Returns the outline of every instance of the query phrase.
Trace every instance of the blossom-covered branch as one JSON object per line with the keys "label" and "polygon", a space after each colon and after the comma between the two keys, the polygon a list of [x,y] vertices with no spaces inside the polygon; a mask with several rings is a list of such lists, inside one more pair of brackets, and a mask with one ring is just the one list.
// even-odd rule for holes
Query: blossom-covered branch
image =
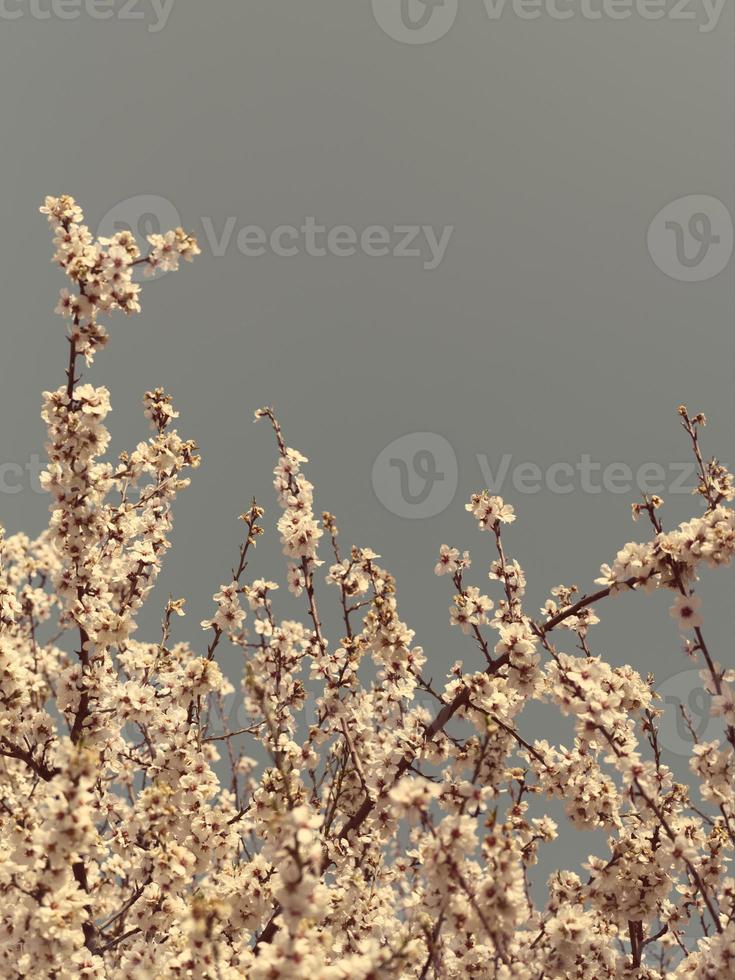
{"label": "blossom-covered branch", "polygon": [[[418,978],[700,980],[735,975],[735,670],[721,664],[707,640],[698,585],[701,568],[730,566],[735,550],[734,479],[717,460],[706,461],[700,442],[705,416],[678,411],[699,472],[699,513],[666,531],[659,497],[635,502],[632,516],[648,520],[645,540],[624,545],[587,593],[557,584],[538,615],[526,609],[526,573],[509,551],[515,508],[486,490],[473,495],[466,507],[490,547],[482,562],[486,588],[474,577],[471,553],[442,544],[435,571],[446,579],[459,652],[442,682],[426,676],[427,657],[399,613],[396,582],[370,547],[341,548],[336,517],[317,510],[304,456],[289,445],[273,408],[255,413],[273,429],[277,458],[274,477],[288,596],[280,596],[278,583],[250,575],[258,539],[268,532],[264,509],[255,500],[242,516],[243,533],[232,570],[214,594],[212,613],[188,639],[179,639],[185,599],[168,598],[159,636],[144,640],[134,620],[153,591],[167,553],[175,500],[199,462],[197,446],[178,435],[173,400],[160,388],[143,395],[151,436],[114,461],[108,458],[110,393],[80,378],[109,340],[102,318],[141,311],[136,271],[174,270],[200,250],[182,229],[149,237],[145,255],[129,232],[95,240],[73,198],[46,199],[58,263],[70,281],[56,307],[69,329],[64,384],[43,396],[48,458],[42,482],[52,501],[49,527],[39,538],[0,534],[0,921],[0,966],[6,978],[156,978],[379,980]],[[666,591],[689,658],[699,665],[721,737],[703,743],[684,712],[692,737],[691,786],[680,783],[665,762],[658,733],[662,711],[654,677],[608,664],[594,649],[594,629],[605,604],[656,591]],[[544,885],[533,871],[542,849],[552,850],[559,829],[544,805],[550,797],[561,801],[572,831],[603,830],[607,839],[576,869],[557,868]],[[542,701],[571,721],[568,746],[531,737],[527,722]],[[234,650],[242,662],[238,690],[219,661]],[[330,636],[331,602],[344,635]]]}

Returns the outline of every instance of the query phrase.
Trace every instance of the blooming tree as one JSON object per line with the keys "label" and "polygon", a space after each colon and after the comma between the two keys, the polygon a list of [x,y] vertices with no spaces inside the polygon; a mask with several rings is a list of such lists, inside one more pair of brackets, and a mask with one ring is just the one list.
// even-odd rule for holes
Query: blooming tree
{"label": "blooming tree", "polygon": [[[561,585],[535,617],[524,608],[525,572],[506,550],[505,529],[516,519],[512,506],[488,492],[475,494],[466,508],[491,542],[490,595],[470,583],[470,553],[442,545],[435,571],[451,584],[451,620],[466,636],[467,654],[439,685],[424,677],[425,656],[398,612],[395,581],[368,547],[341,551],[335,517],[316,513],[302,454],[288,446],[272,408],[255,413],[273,428],[278,453],[275,474],[287,587],[304,607],[301,621],[279,618],[275,582],[249,578],[249,566],[265,513],[255,502],[243,515],[243,540],[232,575],[214,596],[213,614],[193,641],[176,638],[185,600],[169,599],[158,639],[139,638],[135,617],[152,592],[169,544],[173,500],[199,462],[197,447],[172,428],[178,415],[164,390],[147,391],[143,401],[153,434],[116,461],[107,460],[109,391],[78,380],[80,358],[90,365],[109,337],[99,317],[140,311],[136,271],[173,270],[200,250],[181,229],[149,237],[146,256],[128,231],[95,240],[73,198],[46,199],[58,262],[71,282],[56,310],[68,323],[69,356],[65,384],[43,396],[49,461],[42,482],[52,501],[49,528],[35,541],[22,534],[0,537],[0,973],[6,978],[303,978],[371,980],[394,978],[699,978],[735,977],[735,880],[731,875],[735,829],[735,672],[718,664],[706,641],[695,588],[701,566],[728,566],[735,550],[734,482],[717,460],[706,462],[699,447],[704,416],[679,412],[698,465],[700,513],[671,531],[663,528],[660,499],[646,497],[633,511],[650,526],[643,542],[624,545],[588,596]],[[593,652],[594,609],[608,597],[664,589],[672,594],[672,608],[721,724],[721,740],[702,743],[692,727],[691,787],[679,783],[662,759],[658,728],[661,712],[652,677],[608,664]],[[542,805],[551,796],[563,801],[571,828],[604,830],[608,843],[584,862],[584,875],[559,868],[538,900],[530,879],[541,848],[552,846],[558,829]],[[521,715],[549,702],[572,721],[574,740],[568,747],[523,737]],[[227,644],[240,649],[245,727],[232,732],[224,705],[236,692],[217,662]],[[342,619],[341,637],[327,639],[320,614],[326,583]]]}

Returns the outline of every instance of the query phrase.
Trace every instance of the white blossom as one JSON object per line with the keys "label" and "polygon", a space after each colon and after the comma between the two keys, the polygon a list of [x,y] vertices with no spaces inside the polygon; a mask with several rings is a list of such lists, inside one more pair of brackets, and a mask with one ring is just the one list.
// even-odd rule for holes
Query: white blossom
{"label": "white blossom", "polygon": [[[42,396],[48,459],[42,482],[51,502],[49,526],[37,539],[0,530],[0,969],[3,978],[157,978],[373,980],[563,978],[571,980],[708,980],[735,976],[735,669],[721,664],[707,643],[698,585],[701,569],[728,566],[735,552],[733,477],[715,460],[704,462],[697,437],[705,417],[679,410],[699,467],[701,512],[671,531],[662,530],[663,501],[653,497],[634,504],[634,517],[650,519],[650,539],[626,544],[602,570],[596,593],[557,584],[535,620],[525,608],[526,574],[502,536],[516,517],[513,506],[484,490],[466,506],[491,543],[488,595],[470,581],[471,554],[442,544],[435,570],[451,593],[452,634],[445,677],[427,676],[425,652],[399,611],[396,581],[367,546],[341,549],[334,515],[317,512],[303,454],[288,446],[273,408],[260,409],[276,439],[275,487],[287,590],[250,572],[266,513],[256,502],[240,517],[246,528],[235,561],[194,638],[182,641],[184,599],[167,599],[158,636],[143,638],[137,622],[169,553],[174,501],[199,462],[197,446],[178,435],[173,400],[159,387],[143,395],[151,436],[115,460],[108,459],[110,391],[77,377],[81,357],[90,366],[109,338],[100,318],[141,309],[135,268],[169,271],[198,254],[197,242],[180,229],[149,237],[145,256],[129,231],[95,240],[72,197],[46,198],[57,263],[70,281],[57,303],[71,349],[66,383]],[[708,702],[706,736],[684,708],[681,721],[692,733],[691,786],[676,780],[660,744],[662,706],[655,679],[607,661],[591,644],[607,595],[666,590]],[[545,888],[530,876],[565,831],[581,841],[577,871],[554,865]],[[526,716],[541,710],[560,713],[569,729],[566,745],[528,737]],[[238,691],[227,678],[235,655],[243,668]],[[663,642],[676,642],[664,614]]]}

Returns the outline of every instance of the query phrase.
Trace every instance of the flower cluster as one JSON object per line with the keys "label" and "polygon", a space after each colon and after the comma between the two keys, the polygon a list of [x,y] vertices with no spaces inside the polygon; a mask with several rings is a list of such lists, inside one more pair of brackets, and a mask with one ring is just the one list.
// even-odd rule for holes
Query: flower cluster
{"label": "flower cluster", "polygon": [[[526,573],[508,552],[503,530],[516,519],[512,506],[485,490],[466,506],[490,543],[485,591],[471,581],[471,553],[442,544],[435,570],[451,591],[450,622],[468,657],[455,659],[443,680],[425,676],[426,655],[400,614],[395,580],[369,547],[341,548],[336,517],[315,511],[314,488],[304,474],[305,457],[287,445],[273,408],[258,411],[275,433],[277,459],[274,476],[287,589],[248,572],[266,512],[255,501],[241,517],[244,529],[237,559],[193,640],[176,639],[186,602],[171,597],[165,605],[160,636],[145,641],[134,620],[154,586],[169,546],[174,500],[199,462],[197,447],[172,428],[179,414],[162,388],[143,395],[151,436],[115,461],[108,459],[110,392],[77,379],[78,358],[91,362],[108,337],[99,316],[140,310],[135,267],[169,272],[198,253],[197,243],[180,229],[151,237],[145,257],[130,233],[94,240],[73,198],[46,199],[58,261],[74,287],[62,294],[57,311],[67,320],[70,357],[65,384],[42,399],[49,460],[42,480],[51,500],[50,526],[36,539],[0,532],[0,973],[6,978],[268,980],[416,980],[427,979],[708,980],[735,976],[735,671],[718,662],[705,639],[699,571],[731,564],[735,551],[734,480],[716,459],[705,463],[699,440],[705,417],[679,410],[699,468],[700,513],[671,531],[663,529],[661,499],[645,497],[632,512],[650,522],[649,540],[624,545],[588,595],[569,585],[555,585],[537,617],[526,608]],[[610,595],[670,591],[671,610],[711,701],[710,741],[702,741],[685,710],[681,720],[692,736],[691,786],[677,781],[658,738],[663,709],[654,678],[608,662],[592,648],[599,607]],[[557,868],[544,884],[536,866],[561,832],[544,803],[560,800],[570,832],[596,830],[576,869]],[[570,732],[564,745],[524,735],[525,716],[541,703],[562,716]],[[226,649],[243,661],[238,691],[220,667]],[[341,626],[333,637],[320,613],[328,590]]]}
{"label": "flower cluster", "polygon": [[59,198],[48,197],[40,210],[46,215],[54,233],[55,261],[63,269],[75,288],[73,292],[62,288],[56,312],[71,322],[70,338],[78,355],[83,355],[90,365],[96,351],[107,343],[108,335],[105,327],[99,323],[98,317],[119,310],[127,314],[140,313],[140,285],[133,280],[135,266],[144,265],[146,275],[154,275],[158,268],[165,271],[177,269],[181,258],[190,261],[200,252],[196,240],[179,228],[162,235],[149,235],[150,253],[143,258],[132,232],[122,230],[110,238],[95,238],[83,221],[83,213],[72,197],[65,195]]}

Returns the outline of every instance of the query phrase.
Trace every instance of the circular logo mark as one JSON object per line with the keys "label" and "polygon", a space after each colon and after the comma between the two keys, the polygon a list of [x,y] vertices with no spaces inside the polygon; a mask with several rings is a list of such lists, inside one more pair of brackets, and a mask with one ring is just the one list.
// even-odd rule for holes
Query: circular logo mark
{"label": "circular logo mark", "polygon": [[[142,194],[122,200],[112,207],[101,220],[97,229],[97,237],[110,237],[121,231],[129,231],[135,236],[143,252],[148,235],[162,233],[182,225],[181,218],[175,206],[167,199],[158,195]],[[155,276],[158,280],[166,273],[159,270]]]}
{"label": "circular logo mark", "polygon": [[458,482],[458,465],[456,455],[452,447],[444,437],[434,433],[411,433],[395,440],[382,451],[374,462],[372,473],[372,484],[377,497],[386,509],[397,516],[413,519],[421,519],[435,516],[444,511],[451,503],[456,493]]}
{"label": "circular logo mark", "polygon": [[710,741],[721,737],[723,730],[721,719],[710,715],[711,698],[697,669],[691,669],[679,673],[665,680],[657,689],[661,699],[659,705],[664,711],[659,723],[659,744],[674,755],[691,757],[694,742],[683,712],[685,712],[698,741]]}
{"label": "circular logo mark", "polygon": [[426,44],[434,42],[447,34],[453,25],[457,16],[459,4],[458,0],[372,0],[373,14],[378,24],[387,35],[399,42],[409,44]]}
{"label": "circular logo mark", "polygon": [[649,227],[647,241],[649,253],[660,270],[672,279],[685,282],[701,282],[715,277],[725,269],[733,254],[733,221],[728,209],[719,199],[705,195],[690,195],[671,202],[656,215]]}

